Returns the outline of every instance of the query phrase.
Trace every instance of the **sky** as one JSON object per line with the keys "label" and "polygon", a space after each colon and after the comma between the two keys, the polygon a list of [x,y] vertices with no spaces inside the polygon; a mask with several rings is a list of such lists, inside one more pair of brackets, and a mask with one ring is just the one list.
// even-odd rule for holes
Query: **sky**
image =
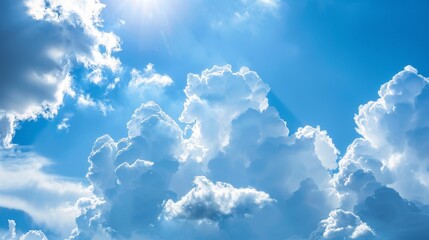
{"label": "sky", "polygon": [[0,12],[0,239],[15,240],[44,239],[378,239],[425,239],[429,234],[429,86],[428,2],[424,1],[332,0],[221,0],[217,1],[191,0],[73,0],[4,0]]}

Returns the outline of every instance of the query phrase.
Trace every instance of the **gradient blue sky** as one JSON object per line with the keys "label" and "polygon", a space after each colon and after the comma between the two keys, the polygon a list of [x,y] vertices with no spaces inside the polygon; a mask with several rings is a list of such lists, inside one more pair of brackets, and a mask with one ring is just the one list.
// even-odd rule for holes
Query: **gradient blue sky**
{"label": "gradient blue sky", "polygon": [[[39,167],[41,175],[52,176],[63,184],[74,184],[68,200],[57,196],[56,202],[77,200],[86,197],[110,199],[114,207],[118,199],[127,197],[115,195],[90,176],[89,164],[96,165],[96,139],[107,133],[119,147],[121,138],[133,139],[128,121],[139,118],[145,127],[152,126],[140,119],[137,109],[146,101],[155,101],[184,133],[182,137],[194,142],[191,122],[181,121],[184,115],[201,122],[203,133],[199,143],[208,147],[207,166],[192,170],[189,160],[177,160],[178,172],[167,176],[184,185],[166,187],[175,197],[158,197],[164,201],[171,199],[171,210],[194,203],[187,193],[193,186],[209,186],[212,192],[223,188],[214,181],[228,182],[226,189],[240,195],[239,187],[256,187],[247,198],[269,194],[267,212],[257,212],[251,224],[242,219],[221,220],[222,210],[217,218],[192,216],[158,209],[166,219],[186,218],[221,222],[217,231],[210,224],[200,229],[185,221],[178,226],[155,225],[152,236],[145,229],[134,232],[132,223],[121,236],[123,226],[105,219],[101,227],[117,226],[117,233],[108,235],[114,239],[155,236],[164,239],[175,235],[181,227],[196,229],[196,236],[181,235],[184,239],[207,237],[205,230],[217,238],[244,238],[285,237],[310,238],[320,233],[329,240],[329,224],[333,218],[353,220],[360,230],[368,228],[362,238],[400,239],[406,235],[421,239],[428,233],[420,228],[403,236],[393,231],[397,226],[383,224],[370,214],[372,205],[368,202],[390,199],[393,207],[408,219],[412,214],[421,214],[419,225],[429,224],[428,199],[410,191],[429,192],[429,183],[425,180],[401,181],[408,174],[415,174],[415,180],[429,176],[424,164],[406,163],[405,158],[428,160],[428,146],[427,86],[429,46],[429,1],[327,0],[245,0],[212,2],[199,0],[146,0],[100,1],[96,0],[78,1],[63,5],[60,1],[7,0],[1,10],[0,27],[2,56],[0,62],[4,67],[0,72],[0,142],[5,144],[0,149],[5,167],[12,158]],[[227,165],[224,159],[237,158],[235,148],[246,151],[247,142],[240,143],[241,125],[260,123],[275,128],[273,137],[284,137],[297,142],[283,150],[258,141],[261,158],[276,159],[280,155],[298,159],[316,157],[328,174],[339,199],[323,198],[326,203],[316,214],[300,203],[304,195],[313,200],[323,196],[326,178],[323,174],[296,179],[300,187],[291,187],[286,194],[275,189],[277,181],[294,182],[282,178],[268,186],[263,180],[248,173],[241,180],[222,173],[216,174],[218,167],[235,169],[237,165]],[[204,69],[231,64],[232,69],[220,70],[222,78],[230,79],[224,72],[238,72],[243,65],[255,72],[271,90],[264,95],[279,114],[261,110],[261,117],[255,117],[249,109],[257,109],[254,104],[225,114],[217,108],[235,106],[234,95],[240,96],[241,91],[226,84],[212,99],[208,96],[207,115],[187,111],[185,102],[191,99],[191,93],[184,93],[185,87],[193,88],[188,73],[203,74]],[[0,201],[0,226],[6,233],[9,219],[16,219],[19,236],[31,229],[41,229],[50,239],[65,238],[67,234],[55,230],[55,225],[24,207]],[[267,233],[263,231],[244,236],[232,230],[233,226],[254,227],[273,214],[279,222],[283,221],[293,228],[292,217],[270,205],[272,198],[289,209],[298,204],[309,217],[311,224],[299,230]],[[359,190],[338,187],[341,178],[348,174],[356,176],[359,169],[369,176],[361,178],[372,182]],[[148,83],[132,88],[133,68],[142,78],[165,77],[172,80],[171,84]],[[11,185],[0,189],[0,197],[13,196],[26,201],[32,196],[11,190],[16,182],[11,180]],[[212,125],[215,130],[233,140],[228,146],[216,143],[218,135],[204,129],[204,124]],[[35,72],[54,83],[38,86],[28,73]],[[378,99],[385,104],[385,113],[373,112],[369,106]],[[65,75],[70,76],[69,92],[59,94],[58,86],[64,82]],[[201,98],[216,85],[208,85],[192,90]],[[94,235],[77,223],[81,233],[76,239],[92,239]],[[325,146],[334,153],[335,159],[318,155]],[[157,119],[172,128],[164,115],[152,109]],[[163,151],[145,140],[145,151]],[[387,96],[379,92],[380,86],[390,81]],[[301,139],[328,144],[307,149],[309,143]],[[100,71],[101,80],[90,80],[89,73]],[[114,34],[117,38],[110,46],[104,33]],[[320,190],[320,196],[305,195],[314,187]],[[248,209],[261,208],[263,204],[249,201]],[[409,200],[417,210],[400,207]],[[106,59],[121,61],[117,70]],[[217,123],[216,116],[227,119],[224,127]],[[355,232],[347,232],[334,237],[350,238]],[[118,217],[127,219],[127,215],[114,216],[111,209],[106,219]],[[30,11],[41,6],[53,13]],[[408,94],[415,100],[404,103],[402,96]],[[280,118],[286,122],[287,128],[277,126]],[[249,215],[238,206],[237,215]],[[114,160],[117,175],[121,160]],[[196,175],[205,175],[204,179],[196,178],[192,186],[191,182]],[[403,189],[406,184],[414,184],[412,190]],[[78,186],[94,188],[78,192]],[[75,225],[67,219],[66,230]],[[131,164],[144,155],[125,161]],[[4,138],[13,135],[10,146]],[[417,120],[405,123],[408,115]],[[289,132],[288,138],[280,134],[285,129]],[[299,129],[307,125],[313,126],[312,130]],[[254,167],[269,168],[256,162]],[[59,130],[59,125],[65,121],[66,127]],[[143,192],[150,195],[152,190],[144,188]],[[53,74],[53,80],[42,73]],[[145,71],[149,63],[154,69]],[[278,155],[271,155],[270,151],[279,151]],[[188,159],[199,157],[189,153]],[[132,194],[123,189],[116,192]],[[364,143],[358,143],[357,138],[362,138]],[[339,166],[332,162],[344,161]],[[104,138],[100,142],[112,143]],[[10,121],[14,130],[8,129]],[[142,138],[146,132],[139,130]],[[4,173],[12,168],[4,167]]]}

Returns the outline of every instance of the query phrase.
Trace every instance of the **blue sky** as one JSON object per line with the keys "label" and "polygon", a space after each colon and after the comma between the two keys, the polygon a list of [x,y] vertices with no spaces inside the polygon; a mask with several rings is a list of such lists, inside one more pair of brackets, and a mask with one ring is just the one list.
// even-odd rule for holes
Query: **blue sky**
{"label": "blue sky", "polygon": [[0,236],[8,239],[168,239],[312,239],[422,239],[428,235],[429,170],[429,79],[428,53],[429,19],[426,1],[405,2],[312,0],[298,1],[266,0],[207,1],[197,0],[123,0],[77,0],[69,3],[56,0],[6,0],[0,11],[1,54],[0,83],[0,205]]}

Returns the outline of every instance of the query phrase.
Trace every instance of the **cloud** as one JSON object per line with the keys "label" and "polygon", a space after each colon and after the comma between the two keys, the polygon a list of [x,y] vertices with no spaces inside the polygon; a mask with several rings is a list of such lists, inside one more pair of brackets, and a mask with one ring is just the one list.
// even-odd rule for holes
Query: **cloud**
{"label": "cloud", "polygon": [[346,154],[339,162],[339,170],[332,180],[340,196],[342,208],[353,211],[357,215],[373,229],[379,239],[424,239],[428,233],[423,226],[427,226],[429,217],[427,209],[427,192],[429,188],[425,181],[427,173],[428,161],[426,150],[427,141],[423,140],[428,126],[427,121],[427,110],[429,91],[428,80],[422,76],[412,66],[407,66],[404,70],[395,75],[392,80],[382,85],[379,92],[380,98],[375,101],[371,101],[359,107],[359,112],[355,117],[358,132],[363,136],[354,140],[347,150]]}
{"label": "cloud", "polygon": [[[120,50],[118,37],[112,33],[101,31],[102,21],[100,14],[104,6],[97,0],[68,3],[56,0],[16,1],[7,0],[1,9],[0,32],[2,36],[7,36],[0,47],[2,67],[0,71],[1,86],[0,93],[0,109],[1,115],[14,116],[15,126],[18,121],[33,119],[40,115],[46,118],[55,116],[66,95],[74,96],[71,72],[72,67],[77,63],[82,64],[89,69],[96,69],[106,68],[116,72],[120,67],[120,61],[111,55],[115,52]],[[0,130],[0,135],[4,146],[10,146],[11,137],[15,131],[11,130],[6,131],[3,126]]]}
{"label": "cloud", "polygon": [[[276,199],[281,198],[289,198],[300,186],[301,182],[310,177],[317,183],[317,187],[328,193],[333,187],[330,182],[331,178],[324,164],[331,167],[335,165],[337,151],[325,133],[318,128],[314,128],[307,126],[290,135],[285,123],[274,108],[270,107],[262,112],[251,109],[234,119],[232,124],[229,144],[209,162],[208,167],[212,178],[218,180],[240,185],[250,185],[267,192]],[[317,148],[321,146],[325,147],[326,152]]]}
{"label": "cloud", "polygon": [[335,210],[330,213],[328,218],[321,221],[319,225],[319,229],[311,234],[310,239],[335,239],[339,240],[348,239],[363,239],[367,240],[371,239],[375,239],[375,234],[373,230],[357,216],[353,213],[339,209],[340,210]]}
{"label": "cloud", "polygon": [[314,138],[314,143],[315,151],[322,164],[324,168],[329,169],[336,169],[338,165],[336,161],[339,152],[333,143],[331,139],[326,131],[321,131],[319,125],[316,129],[310,126],[306,126],[297,130],[297,134],[296,132],[298,138]]}
{"label": "cloud", "polygon": [[[428,208],[424,201],[419,202],[407,200],[399,195],[409,193],[400,183],[406,181],[411,189],[420,183],[413,176],[403,179],[405,172],[425,165],[425,140],[416,141],[425,127],[427,80],[409,66],[380,89],[380,99],[362,106],[356,119],[361,138],[355,139],[337,165],[336,160],[339,153],[328,134],[318,127],[305,126],[292,133],[274,108],[270,107],[266,98],[269,88],[255,73],[246,68],[234,73],[229,65],[205,70],[201,75],[189,74],[185,93],[187,98],[180,119],[185,125],[186,132],[154,102],[148,102],[137,108],[127,125],[128,137],[115,141],[108,134],[97,139],[89,159],[91,165],[87,175],[96,197],[81,199],[82,213],[77,219],[77,225],[72,238],[79,239],[98,237],[118,239],[125,238],[154,238],[167,239],[173,237],[188,239],[212,237],[226,239],[248,238],[325,239],[420,239],[428,234],[423,226],[428,225]],[[424,192],[412,193],[420,197],[424,200]],[[386,186],[396,187],[397,191]]]}
{"label": "cloud", "polygon": [[3,113],[0,112],[0,149],[5,148],[9,148],[13,145],[11,145],[12,138],[14,134],[15,128],[15,116],[11,114],[7,114]]}
{"label": "cloud", "polygon": [[9,228],[9,232],[5,235],[4,235],[2,239],[5,240],[47,240],[47,238],[44,233],[40,230],[31,230],[26,233],[22,234],[19,238],[16,230],[16,224],[14,220],[8,220]]}
{"label": "cloud", "polygon": [[[403,180],[398,178],[398,171],[389,164],[391,151],[401,151],[413,162],[419,156],[425,161],[424,141],[415,141],[411,133],[424,126],[426,80],[409,67],[381,88],[380,99],[361,107],[356,121],[363,137],[356,139],[339,162],[338,174],[329,172],[337,168],[336,160],[339,153],[326,131],[306,125],[291,134],[286,123],[265,98],[270,88],[253,72],[245,68],[233,73],[230,66],[218,67],[206,70],[201,75],[190,74],[185,92],[187,98],[180,119],[189,132],[183,131],[175,121],[154,102],[144,103],[135,111],[127,124],[128,136],[116,141],[106,134],[96,140],[89,158],[90,167],[87,175],[94,195],[76,192],[71,199],[79,199],[76,204],[60,205],[63,200],[56,202],[55,212],[71,211],[70,216],[76,216],[76,226],[70,239],[87,239],[87,238],[122,239],[123,238],[169,238],[173,236],[192,239],[196,237],[215,236],[216,238],[235,239],[241,237],[259,236],[266,239],[277,235],[285,238],[305,238],[308,237],[321,239],[366,239],[378,237],[396,239],[412,236],[415,240],[427,233],[420,227],[427,225],[428,213],[425,203],[413,202],[401,197],[394,189],[384,187]],[[32,206],[33,203],[10,197],[2,198],[2,206],[27,211],[37,222],[51,228],[63,223],[51,216],[44,216]],[[411,113],[412,121],[402,125],[405,128],[399,131],[394,120],[411,121],[400,114]],[[413,104],[412,113],[399,110],[405,105]],[[43,165],[25,164],[40,173]],[[395,158],[400,166],[405,166],[402,158]],[[20,186],[19,183],[6,182],[6,186]],[[373,125],[378,122],[372,119],[381,119],[383,126]],[[63,184],[61,179],[54,178],[48,182],[59,182]],[[20,175],[33,176],[30,173],[18,171]],[[413,187],[416,179],[407,179]],[[2,176],[10,176],[10,168]],[[406,141],[387,136],[398,136]],[[231,93],[227,99],[223,93]],[[373,131],[382,131],[374,136]],[[190,233],[182,229],[193,229]]]}
{"label": "cloud", "polygon": [[255,72],[243,67],[239,72],[233,73],[230,64],[222,67],[215,66],[202,72],[200,76],[196,74],[188,74],[187,85],[185,89],[185,93],[187,97],[180,120],[185,123],[193,124],[192,129],[192,135],[186,142],[186,150],[184,158],[194,158],[198,161],[205,161],[216,153],[228,144],[231,121],[239,115],[251,108],[261,110],[267,108],[268,102],[266,96],[269,91],[269,87],[263,82]]}
{"label": "cloud", "polygon": [[151,101],[140,106],[134,113],[127,125],[128,129],[128,137],[115,142],[110,136],[104,135],[96,140],[89,158],[90,166],[87,177],[91,183],[97,197],[90,201],[82,215],[77,220],[78,227],[72,235],[72,239],[86,239],[101,235],[103,239],[114,238],[130,238],[132,234],[153,228],[157,223],[157,219],[162,210],[163,201],[171,198],[175,194],[168,190],[171,176],[177,169],[177,158],[182,136],[182,132],[176,123],[156,104]]}
{"label": "cloud", "polygon": [[70,125],[68,122],[69,122],[69,118],[65,117],[66,118],[63,118],[59,124],[57,126],[57,130],[62,131],[62,130],[67,131],[69,129]]}
{"label": "cloud", "polygon": [[[429,136],[428,108],[429,94],[429,80],[418,74],[416,69],[408,65],[404,70],[395,75],[390,81],[382,85],[379,91],[379,98],[375,101],[371,101],[359,107],[359,112],[355,117],[358,132],[362,137],[355,140],[349,147],[344,157],[340,162],[340,171],[336,178],[340,185],[353,187],[353,194],[360,192],[356,197],[361,200],[372,194],[378,185],[385,185],[393,188],[406,198],[424,203],[429,203],[429,184],[428,180],[429,157],[427,153],[429,146],[426,140]],[[357,181],[361,181],[357,185],[352,183]],[[361,177],[355,178],[358,173]],[[355,171],[361,169],[359,173]]]}
{"label": "cloud", "polygon": [[94,99],[93,100],[89,94],[83,95],[85,94],[80,94],[77,99],[77,105],[83,108],[96,108],[105,116],[106,116],[108,112],[112,111],[115,109],[109,104],[101,101],[97,101],[97,103]]}
{"label": "cloud", "polygon": [[[230,65],[205,70],[201,75],[189,74],[185,93],[187,97],[180,119],[190,132],[186,135],[176,122],[154,102],[146,102],[136,109],[127,125],[128,136],[115,142],[108,134],[96,140],[89,158],[90,166],[87,176],[96,196],[77,219],[77,226],[71,239],[84,239],[99,236],[114,238],[169,238],[173,236],[191,239],[197,236],[217,236],[223,239],[233,239],[241,236],[233,227],[237,223],[244,228],[253,229],[251,233],[265,238],[270,237],[272,232],[286,237],[295,235],[308,236],[329,213],[338,206],[329,171],[334,166],[338,152],[325,131],[307,126],[290,135],[288,129],[276,110],[269,106],[266,98],[269,88],[255,72],[243,67],[239,72],[232,72]],[[181,231],[182,227],[193,229],[192,233]],[[283,227],[285,223],[290,227]]]}
{"label": "cloud", "polygon": [[136,89],[140,88],[149,87],[158,87],[163,88],[169,86],[173,84],[173,80],[167,75],[161,75],[157,73],[156,72],[152,63],[149,63],[145,68],[143,73],[139,71],[136,69],[132,69],[131,72],[131,79],[128,86],[131,88],[136,88]]}
{"label": "cloud", "polygon": [[99,84],[104,80],[103,77],[102,72],[100,68],[98,68],[94,70],[88,74],[87,75],[86,77],[90,80],[89,81],[95,84]]}
{"label": "cloud", "polygon": [[232,216],[243,215],[250,214],[253,209],[257,208],[261,208],[265,205],[273,201],[267,193],[261,192],[251,188],[235,188],[230,184],[219,182],[213,183],[204,176],[197,176],[194,181],[195,187],[191,190],[177,202],[173,202],[171,199],[166,201],[164,208],[164,217],[168,220],[174,218],[193,220],[202,220],[206,219],[215,221]]}
{"label": "cloud", "polygon": [[95,107],[96,105],[95,101],[89,96],[89,94],[85,95],[79,95],[78,99],[77,100],[77,104],[83,107]]}
{"label": "cloud", "polygon": [[74,227],[74,219],[79,215],[80,210],[74,205],[76,201],[82,197],[90,197],[91,193],[81,184],[73,180],[46,173],[44,169],[50,164],[48,160],[25,149],[21,148],[12,148],[14,149],[0,152],[0,188],[0,207],[19,210],[28,213],[36,224],[48,228],[58,236],[66,237]]}
{"label": "cloud", "polygon": [[15,239],[16,237],[16,224],[14,220],[8,220],[9,229],[7,230],[9,230],[8,234],[4,235],[2,239]]}
{"label": "cloud", "polygon": [[[354,210],[359,216],[373,228],[380,239],[390,239],[394,240],[405,239],[423,239],[427,238],[429,231],[427,227],[429,223],[429,212],[423,210],[415,204],[401,197],[394,189],[386,187],[381,187],[375,191],[374,195],[368,197],[361,203],[356,206]],[[427,205],[425,207],[427,210]]]}
{"label": "cloud", "polygon": [[120,61],[111,54],[120,50],[119,39],[114,33],[101,31],[102,21],[100,17],[101,11],[106,6],[97,0],[86,1],[82,0],[72,3],[66,3],[62,1],[54,0],[43,1],[39,0],[36,1],[25,1],[28,8],[27,13],[36,20],[49,22],[55,25],[62,25],[75,27],[79,31],[84,32],[77,35],[73,35],[73,38],[66,38],[71,34],[77,34],[73,30],[70,32],[66,32],[65,38],[72,40],[71,44],[76,56],[77,60],[86,66],[92,68],[107,67],[115,71],[120,69]]}
{"label": "cloud", "polygon": [[108,85],[106,89],[109,91],[110,91],[116,88],[119,82],[120,82],[120,78],[118,77],[116,77],[113,82]]}

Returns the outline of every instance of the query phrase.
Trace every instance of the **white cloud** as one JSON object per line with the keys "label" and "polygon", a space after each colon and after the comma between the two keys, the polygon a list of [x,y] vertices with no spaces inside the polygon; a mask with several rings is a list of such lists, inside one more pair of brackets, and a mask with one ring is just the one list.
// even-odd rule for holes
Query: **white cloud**
{"label": "white cloud", "polygon": [[265,205],[273,201],[267,193],[256,190],[252,188],[235,188],[230,184],[219,182],[213,183],[203,176],[197,176],[194,181],[195,187],[191,190],[177,202],[172,201],[171,199],[166,201],[164,208],[164,217],[168,220],[175,218],[191,220],[204,220],[206,219],[216,221],[232,216],[250,214],[254,208],[261,208]]}
{"label": "white cloud", "polygon": [[[429,135],[428,107],[429,95],[429,81],[422,76],[417,74],[417,70],[408,65],[404,70],[395,75],[392,80],[382,85],[379,91],[379,98],[359,107],[359,112],[355,117],[358,131],[363,137],[355,140],[349,147],[344,157],[340,162],[340,171],[336,178],[339,185],[347,185],[355,170],[361,169],[375,177],[371,182],[375,182],[392,187],[407,199],[419,201],[425,203],[429,203],[429,175],[427,170],[429,166],[429,157],[427,153],[429,146],[427,139]],[[358,195],[366,193],[362,196],[356,196],[359,200],[372,193],[368,188],[364,191],[359,191]],[[376,189],[371,187],[372,191]],[[375,185],[372,183],[368,186]]]}
{"label": "white cloud", "polygon": [[353,213],[339,209],[340,210],[335,210],[330,213],[328,218],[323,220],[320,222],[318,230],[317,230],[311,234],[310,239],[334,239],[338,240],[351,239],[359,239],[364,240],[375,239],[375,234],[373,230],[357,216]]}
{"label": "white cloud", "polygon": [[47,238],[44,233],[40,230],[30,230],[30,231],[26,233],[20,237],[20,240],[47,240]]}
{"label": "white cloud", "polygon": [[16,222],[13,220],[8,220],[8,233],[5,235],[4,235],[2,239],[5,240],[11,239],[15,239],[16,237]]}
{"label": "white cloud", "polygon": [[232,120],[249,109],[263,110],[267,108],[268,102],[266,96],[269,91],[269,87],[260,79],[256,72],[252,71],[244,67],[238,72],[233,73],[230,64],[222,67],[214,66],[213,68],[204,70],[200,76],[196,74],[188,74],[187,85],[185,89],[185,93],[187,97],[180,120],[185,123],[192,124],[192,135],[186,140],[185,145],[186,152],[183,158],[193,158],[198,161],[206,161],[229,143],[229,134]]}
{"label": "white cloud", "polygon": [[[289,130],[275,109],[268,106],[267,94],[269,89],[256,73],[245,68],[234,74],[229,66],[207,69],[201,75],[189,74],[185,92],[187,97],[181,119],[191,127],[191,137],[184,140],[182,128],[154,102],[143,103],[134,113],[127,125],[128,137],[115,141],[108,134],[97,139],[89,159],[91,165],[87,174],[98,200],[98,204],[92,204],[77,220],[78,228],[74,230],[73,239],[84,239],[102,235],[116,239],[137,237],[135,238],[170,238],[176,234],[189,240],[198,235],[203,238],[209,233],[226,239],[235,237],[233,225],[237,223],[255,230],[254,234],[267,237],[274,231],[285,237],[295,235],[308,236],[329,213],[338,206],[334,188],[328,170],[333,167],[338,153],[327,133],[317,128],[305,127],[289,136]],[[181,226],[196,230],[192,234],[180,231]],[[283,228],[284,224],[303,227]],[[196,186],[189,192],[193,179]],[[276,216],[266,220],[270,213]],[[183,219],[194,219],[198,221],[183,221]],[[210,154],[201,149],[210,149]],[[184,196],[177,200],[177,195]]]}
{"label": "white cloud", "polygon": [[96,105],[95,101],[91,98],[89,94],[84,95],[82,94],[80,95],[79,96],[77,100],[77,104],[83,107],[95,107]]}
{"label": "white cloud", "polygon": [[329,167],[335,166],[336,155],[337,151],[327,135],[319,129],[307,126],[290,135],[285,123],[274,108],[270,107],[262,112],[252,109],[242,114],[232,121],[230,139],[229,144],[214,158],[208,164],[209,171],[212,177],[235,184],[244,185],[248,184],[269,193],[275,198],[289,198],[300,186],[301,182],[309,178],[313,179],[321,191],[333,192],[333,186],[330,182],[331,178],[328,172]]}
{"label": "white cloud", "polygon": [[5,114],[0,112],[0,149],[5,148],[9,148],[13,145],[11,145],[12,138],[14,134],[15,128],[15,119],[14,115],[10,114]]}
{"label": "white cloud", "polygon": [[321,131],[319,126],[315,128],[308,126],[303,127],[305,128],[299,128],[296,134],[299,139],[303,137],[308,138],[314,138],[314,144],[316,153],[322,164],[326,169],[336,169],[338,166],[336,162],[339,152],[333,143],[331,139],[326,131]]}
{"label": "white cloud", "polygon": [[90,166],[87,176],[91,183],[97,198],[93,199],[97,204],[89,204],[89,206],[77,220],[78,228],[75,229],[72,239],[86,239],[101,235],[101,239],[115,238],[130,238],[131,234],[153,228],[157,223],[157,217],[161,213],[163,201],[169,199],[172,195],[168,188],[171,176],[177,169],[177,157],[181,142],[182,132],[178,126],[159,106],[151,101],[140,106],[134,113],[127,125],[128,129],[128,137],[116,142],[108,135],[104,135],[96,140],[89,158]]}
{"label": "white cloud", "polygon": [[100,84],[104,79],[102,74],[102,70],[99,68],[97,68],[95,69],[86,76],[89,80],[91,82],[95,84]]}
{"label": "white cloud", "polygon": [[70,125],[69,123],[68,123],[70,119],[66,117],[64,118],[63,118],[59,124],[57,126],[57,130],[61,131],[63,130],[67,131],[69,129]]}
{"label": "white cloud", "polygon": [[106,89],[109,91],[115,89],[120,81],[120,78],[118,77],[116,77],[113,82],[108,85]]}
{"label": "white cloud", "polygon": [[104,116],[106,116],[108,112],[113,111],[114,109],[110,104],[100,101],[95,102],[91,97],[89,94],[83,95],[85,94],[80,94],[77,99],[77,103],[79,107],[80,106],[84,108],[88,108],[91,107],[96,108],[100,111],[101,111]]}
{"label": "white cloud", "polygon": [[88,159],[90,166],[88,172],[86,176],[90,181],[96,192],[102,192],[114,186],[116,181],[116,176],[114,175],[114,171],[116,167],[114,163],[117,152],[117,148],[116,144],[112,138],[108,135],[104,135],[96,140],[93,147],[91,154]]}
{"label": "white cloud", "polygon": [[[103,21],[100,17],[101,11],[106,6],[98,0],[80,0],[76,2],[66,2],[57,0],[39,1],[25,1],[28,8],[28,14],[36,20],[49,22],[57,25],[70,26],[74,27],[78,29],[80,28],[84,35],[78,35],[78,40],[82,40],[82,42],[76,42],[75,38],[70,38],[76,58],[86,66],[90,68],[94,68],[107,67],[114,71],[120,70],[120,61],[111,54],[120,50],[119,39],[114,33],[101,31]],[[72,31],[66,33],[64,37],[68,39],[68,34],[76,34]]]}
{"label": "white cloud", "polygon": [[131,72],[131,79],[129,83],[129,87],[131,88],[135,88],[154,87],[158,87],[163,88],[169,86],[173,84],[173,80],[167,75],[161,75],[157,73],[156,72],[152,63],[149,63],[145,68],[143,73],[139,71],[136,69],[132,69]]}
{"label": "white cloud", "polygon": [[[115,52],[120,50],[118,37],[112,33],[101,31],[102,21],[100,14],[104,6],[99,0],[66,2],[55,0],[45,1],[41,0],[31,1],[26,0],[23,7],[21,1],[8,1],[1,9],[0,14],[9,21],[0,24],[0,33],[8,37],[0,47],[2,67],[0,74],[2,81],[2,87],[0,91],[0,111],[2,115],[13,116],[15,123],[40,116],[47,118],[55,116],[66,95],[74,97],[75,93],[72,87],[72,79],[70,72],[75,63],[80,63],[90,70],[94,71],[91,77],[94,81],[101,81],[100,70],[106,68],[116,71],[120,69],[120,61],[111,55]],[[3,132],[5,128],[1,128],[0,134],[3,145],[10,145],[10,141],[14,131]]]}
{"label": "white cloud", "polygon": [[2,239],[5,240],[47,240],[47,238],[44,233],[40,230],[31,230],[26,233],[25,233],[18,237],[19,234],[17,234],[16,229],[16,224],[14,220],[8,220],[9,230],[8,228],[8,233],[3,236]]}
{"label": "white cloud", "polygon": [[91,192],[81,184],[70,179],[62,178],[58,176],[46,173],[44,169],[50,164],[49,161],[27,150],[14,148],[10,150],[0,152],[2,161],[0,161],[0,207],[19,210],[23,211],[31,216],[32,220],[38,225],[46,227],[59,236],[66,237],[75,226],[74,220],[81,211],[73,204],[80,198],[85,196],[90,198]]}
{"label": "white cloud", "polygon": [[115,110],[112,106],[111,104],[105,103],[100,101],[96,104],[98,104],[99,109],[105,117],[106,115],[107,117],[108,112],[114,111]]}
{"label": "white cloud", "polygon": [[[382,85],[379,92],[379,99],[360,106],[359,112],[355,117],[358,132],[363,136],[354,140],[347,150],[346,154],[339,162],[339,172],[335,174],[332,180],[341,198],[341,208],[351,210],[363,220],[370,225],[379,239],[420,239],[428,234],[427,229],[421,226],[427,226],[429,219],[427,208],[429,187],[426,180],[429,161],[427,155],[428,143],[426,139],[429,127],[427,119],[428,111],[429,82],[411,66],[407,66],[404,70],[395,75],[392,80]],[[418,201],[414,203],[407,200]]]}

